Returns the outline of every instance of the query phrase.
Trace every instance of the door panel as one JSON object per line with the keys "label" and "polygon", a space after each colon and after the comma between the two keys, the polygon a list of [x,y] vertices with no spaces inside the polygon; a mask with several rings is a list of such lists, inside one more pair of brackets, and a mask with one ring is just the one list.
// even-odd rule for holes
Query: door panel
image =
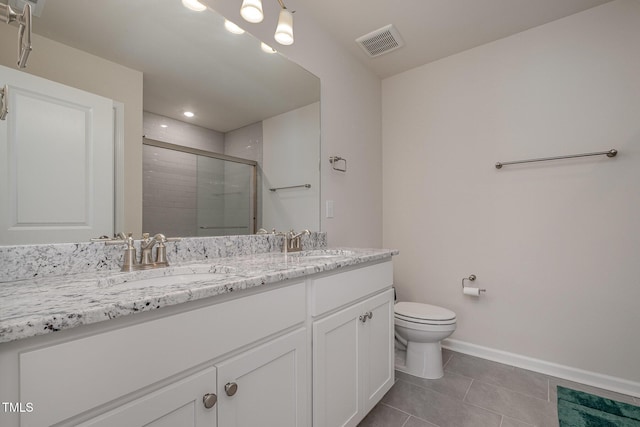
{"label": "door panel", "polygon": [[[260,427],[267,426],[290,427],[301,427],[307,424],[307,405],[306,330],[299,330],[270,342],[217,365],[218,371],[218,386],[219,406],[218,410],[219,424],[228,427]],[[229,396],[225,389],[225,384],[235,384],[237,388],[234,395]]]}
{"label": "door panel", "polygon": [[362,324],[358,319],[362,311],[362,305],[358,304],[314,323],[313,328],[313,336],[314,348],[313,353],[314,425],[323,426],[350,426],[355,424],[361,411],[361,405],[359,395],[360,345],[360,336],[362,332]]}
{"label": "door panel", "polygon": [[203,395],[214,392],[216,383],[216,369],[212,367],[200,372],[147,395],[83,423],[79,424],[79,427],[138,427],[142,426],[157,427],[216,427],[217,404],[208,409],[203,406]]}
{"label": "door panel", "polygon": [[394,378],[394,353],[393,336],[394,332],[393,317],[393,290],[389,290],[365,302],[365,308],[373,314],[366,324],[366,329],[364,351],[366,355],[363,364],[363,390],[365,401],[365,411],[368,412],[380,400],[393,384]]}
{"label": "door panel", "polygon": [[100,235],[112,235],[114,231],[114,170],[113,101],[105,98],[5,67],[0,67],[0,84],[8,87],[7,101],[9,110],[6,120],[0,121],[0,233],[0,244],[20,244],[85,241]]}

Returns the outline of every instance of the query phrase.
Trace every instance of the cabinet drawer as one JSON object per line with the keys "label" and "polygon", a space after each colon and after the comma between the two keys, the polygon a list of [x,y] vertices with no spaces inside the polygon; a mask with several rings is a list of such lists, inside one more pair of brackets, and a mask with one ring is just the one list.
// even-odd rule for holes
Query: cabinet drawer
{"label": "cabinet drawer", "polygon": [[385,262],[324,277],[314,280],[311,291],[312,295],[311,314],[314,317],[384,289],[391,287],[393,283],[393,265],[390,260]]}
{"label": "cabinet drawer", "polygon": [[229,301],[53,346],[20,354],[20,401],[33,403],[34,411],[21,416],[21,427],[41,426],[53,424],[174,375],[304,321],[306,315],[304,282],[293,285]]}

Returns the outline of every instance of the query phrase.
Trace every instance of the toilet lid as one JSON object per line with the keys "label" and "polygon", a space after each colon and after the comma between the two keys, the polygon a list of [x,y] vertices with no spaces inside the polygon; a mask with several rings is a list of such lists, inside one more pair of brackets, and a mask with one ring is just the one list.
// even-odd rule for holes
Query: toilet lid
{"label": "toilet lid", "polygon": [[410,321],[418,322],[426,320],[443,322],[441,321],[455,321],[456,315],[453,311],[440,307],[432,305],[412,302],[397,302],[394,307],[395,313],[397,317],[405,318]]}

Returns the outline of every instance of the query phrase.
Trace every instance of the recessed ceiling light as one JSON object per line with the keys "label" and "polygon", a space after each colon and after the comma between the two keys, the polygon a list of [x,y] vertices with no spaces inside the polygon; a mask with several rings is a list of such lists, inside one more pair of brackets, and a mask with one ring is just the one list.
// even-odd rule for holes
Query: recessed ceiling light
{"label": "recessed ceiling light", "polygon": [[225,21],[224,25],[226,30],[234,34],[242,34],[246,31],[234,23],[230,21],[225,19]]}
{"label": "recessed ceiling light", "polygon": [[166,128],[169,126],[165,124],[161,124],[160,127],[162,128]]}
{"label": "recessed ceiling light", "polygon": [[277,51],[270,46],[263,42],[261,42],[261,48],[264,52],[269,53],[276,53]]}
{"label": "recessed ceiling light", "polygon": [[182,114],[185,114],[183,115],[189,118],[194,117],[194,113],[189,111],[186,111]]}
{"label": "recessed ceiling light", "polygon": [[203,11],[207,9],[208,8],[197,0],[182,0],[182,4],[189,9],[199,12]]}

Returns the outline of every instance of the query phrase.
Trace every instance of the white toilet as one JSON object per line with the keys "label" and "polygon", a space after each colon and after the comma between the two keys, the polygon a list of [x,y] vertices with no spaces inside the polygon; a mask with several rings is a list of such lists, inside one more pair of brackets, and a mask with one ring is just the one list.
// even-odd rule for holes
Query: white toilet
{"label": "white toilet", "polygon": [[395,306],[394,322],[396,334],[400,336],[400,341],[406,341],[407,350],[405,366],[398,369],[412,375],[428,379],[437,379],[443,376],[443,369],[441,347],[440,342],[451,335],[456,330],[456,315],[453,311],[433,305],[411,302],[397,302]]}

